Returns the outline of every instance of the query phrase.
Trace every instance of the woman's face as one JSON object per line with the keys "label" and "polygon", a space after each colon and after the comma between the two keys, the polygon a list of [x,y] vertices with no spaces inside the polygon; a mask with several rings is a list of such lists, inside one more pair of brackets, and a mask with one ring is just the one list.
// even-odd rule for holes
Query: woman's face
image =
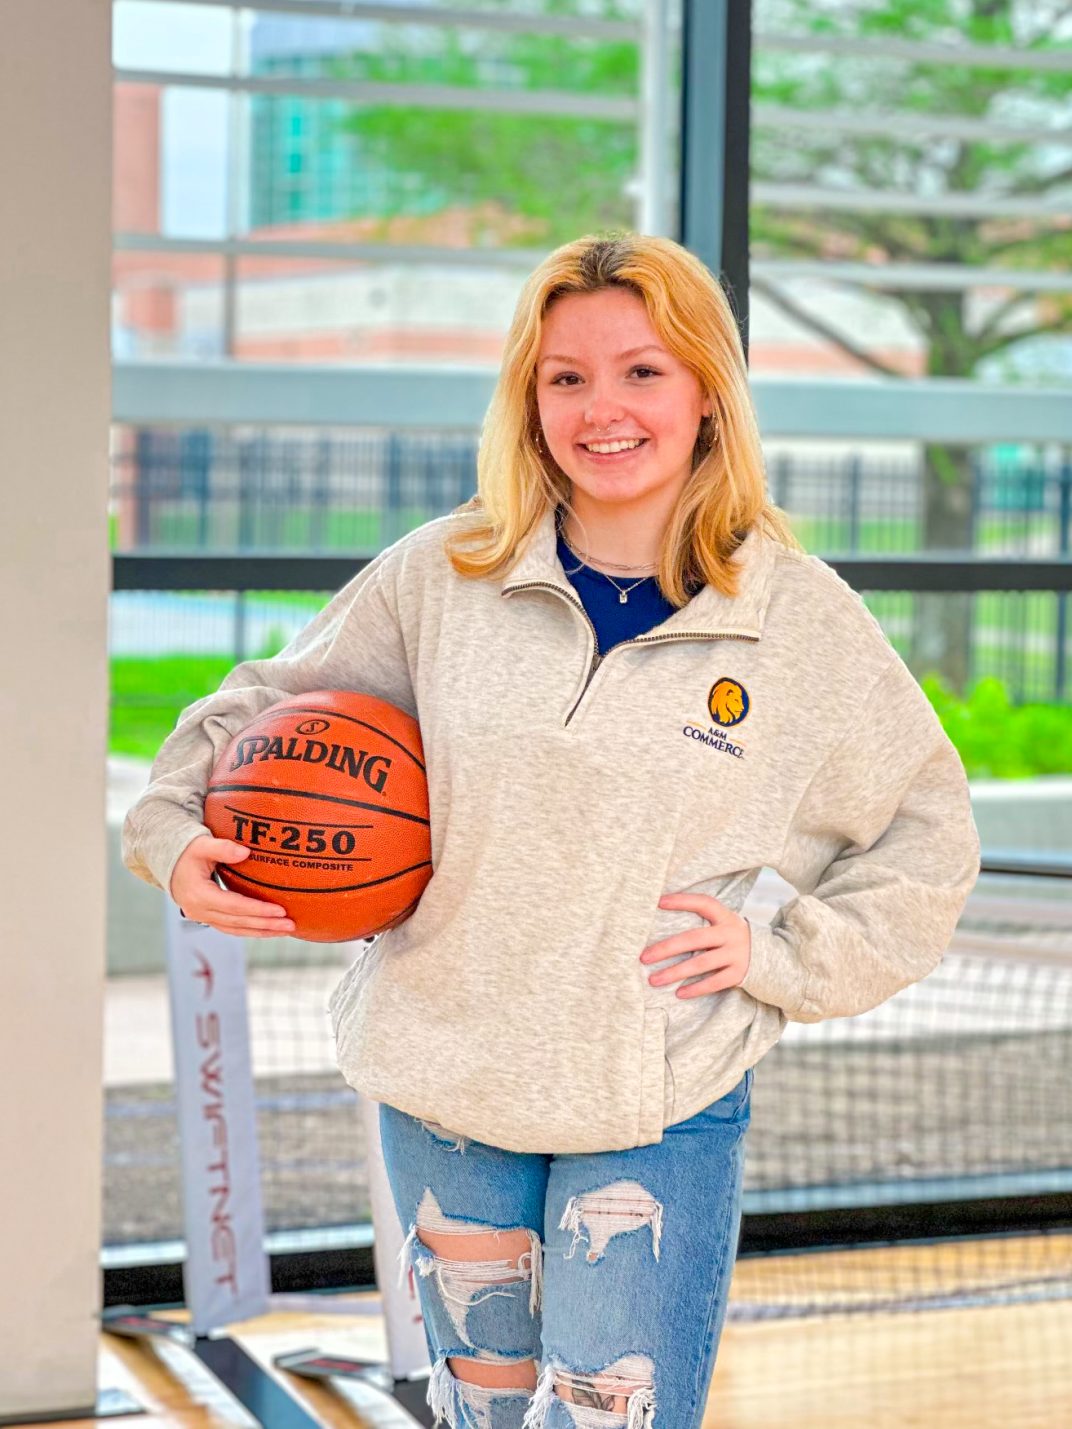
{"label": "woman's face", "polygon": [[[546,447],[573,484],[573,500],[583,493],[590,503],[670,509],[691,473],[691,457],[701,419],[712,410],[696,376],[664,348],[650,323],[643,300],[631,291],[614,287],[593,293],[567,294],[555,300],[545,317],[536,367],[538,409]],[[599,455],[586,449],[591,442],[607,443],[619,438],[641,438],[640,445],[616,454]]]}

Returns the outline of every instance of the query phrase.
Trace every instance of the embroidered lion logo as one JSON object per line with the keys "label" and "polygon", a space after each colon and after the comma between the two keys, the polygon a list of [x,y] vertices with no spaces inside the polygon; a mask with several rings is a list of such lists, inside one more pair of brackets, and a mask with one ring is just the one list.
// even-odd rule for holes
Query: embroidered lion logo
{"label": "embroidered lion logo", "polygon": [[725,677],[718,680],[711,689],[708,698],[708,708],[713,721],[723,727],[739,724],[747,715],[750,703],[747,691],[738,681]]}

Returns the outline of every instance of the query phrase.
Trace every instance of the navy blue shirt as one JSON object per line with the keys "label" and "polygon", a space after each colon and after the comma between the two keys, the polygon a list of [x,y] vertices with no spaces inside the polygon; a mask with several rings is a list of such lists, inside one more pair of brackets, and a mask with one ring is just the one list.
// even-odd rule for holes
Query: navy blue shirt
{"label": "navy blue shirt", "polygon": [[646,577],[636,584],[637,577],[615,573],[613,579],[621,589],[628,590],[628,601],[621,603],[620,592],[604,574],[585,564],[570,551],[559,532],[557,543],[557,554],[566,575],[577,592],[597,634],[598,652],[601,657],[616,644],[645,633],[668,618],[676,609],[661,593],[655,576]]}

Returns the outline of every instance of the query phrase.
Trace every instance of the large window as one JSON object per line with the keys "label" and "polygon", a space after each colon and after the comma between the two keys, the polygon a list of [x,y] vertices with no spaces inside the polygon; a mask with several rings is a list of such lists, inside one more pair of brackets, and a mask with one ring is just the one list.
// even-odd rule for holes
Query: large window
{"label": "large window", "polygon": [[[309,574],[303,589],[263,591],[242,578],[243,561],[307,556],[355,563],[472,494],[478,435],[520,283],[547,250],[584,232],[615,227],[678,235],[681,0],[474,1],[464,20],[364,14],[362,4],[245,8],[222,1],[115,0],[116,77],[113,538],[120,559],[153,558],[161,585],[144,575],[113,596],[109,1096],[109,1242],[173,1240],[179,1235],[159,897],[119,869],[118,827],[174,717],[244,656],[274,653],[344,577]],[[859,0],[755,0],[752,58],[750,362],[772,494],[809,550],[830,560],[896,557],[1022,565],[1072,552],[1072,286],[1066,262],[1072,216],[1072,21],[1053,0],[906,5]],[[760,1095],[798,1097],[784,1117],[756,1118],[745,1212],[870,1205],[896,1182],[907,1201],[1065,1185],[1067,1143],[1039,1131],[1068,1035],[1069,991],[1060,888],[1009,878],[966,929],[965,959],[863,1028],[792,1029]],[[936,706],[967,767],[984,852],[1058,861],[1072,856],[1072,638],[1066,588],[935,591],[914,572],[902,588],[858,588]],[[322,1006],[346,951],[285,941],[249,946],[269,1221],[281,1233],[358,1223],[367,1216],[364,1154],[350,1096],[336,1075]],[[851,1145],[819,1146],[811,1113],[816,1105],[855,1109]],[[240,557],[222,574],[176,590],[168,559]],[[945,1088],[922,1150],[903,1150],[932,1086]],[[986,1110],[1001,1102],[1001,1135],[976,1157]],[[772,908],[794,892],[765,882],[757,890]],[[968,1040],[944,1044],[952,1007]],[[1051,961],[1023,964],[1024,939]]]}

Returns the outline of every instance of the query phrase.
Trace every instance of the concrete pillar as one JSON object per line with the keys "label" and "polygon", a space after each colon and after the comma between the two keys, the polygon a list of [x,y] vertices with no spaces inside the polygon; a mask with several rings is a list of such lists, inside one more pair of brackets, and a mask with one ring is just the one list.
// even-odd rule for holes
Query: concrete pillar
{"label": "concrete pillar", "polygon": [[98,1332],[102,1101],[102,1006],[105,957],[105,763],[107,720],[107,458],[110,411],[111,0],[4,0],[0,22],[0,748],[3,798],[0,807],[0,1287],[0,1418],[76,1412],[95,1403]]}

